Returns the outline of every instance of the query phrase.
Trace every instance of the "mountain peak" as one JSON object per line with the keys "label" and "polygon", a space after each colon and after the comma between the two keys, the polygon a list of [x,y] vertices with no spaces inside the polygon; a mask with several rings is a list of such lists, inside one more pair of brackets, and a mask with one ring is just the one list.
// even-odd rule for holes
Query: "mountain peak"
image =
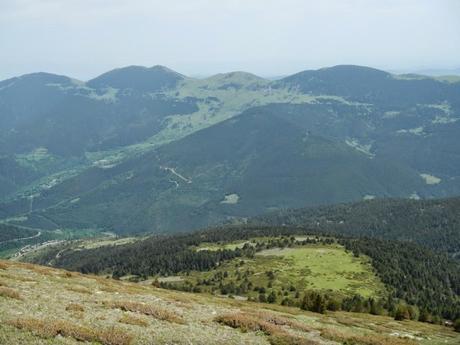
{"label": "mountain peak", "polygon": [[66,76],[59,75],[46,72],[36,72],[22,75],[18,77],[15,77],[1,81],[0,80],[0,85],[6,84],[10,84],[18,82],[22,82],[30,84],[36,84],[59,83],[69,83],[72,79]]}
{"label": "mountain peak", "polygon": [[247,89],[258,88],[265,85],[270,82],[263,78],[258,76],[251,73],[240,71],[235,71],[231,72],[225,73],[220,73],[212,76],[202,80],[207,82],[215,87],[222,89],[234,88],[235,89],[245,88]]}
{"label": "mountain peak", "polygon": [[118,89],[131,89],[142,92],[154,92],[166,88],[174,87],[178,81],[184,79],[184,76],[164,66],[158,65],[149,68],[144,66],[139,66],[134,65],[115,69],[105,73],[87,82],[88,86],[96,88],[105,88],[110,87]]}
{"label": "mountain peak", "polygon": [[358,73],[366,73],[373,74],[388,75],[389,73],[382,70],[371,67],[358,65],[344,64],[340,65],[338,65],[327,67],[321,68],[316,71],[321,72],[332,72],[337,73],[341,72]]}
{"label": "mountain peak", "polygon": [[43,72],[38,72],[36,73],[32,73],[0,81],[0,91],[5,91],[9,93],[13,92],[14,93],[18,92],[20,94],[28,94],[28,95],[43,91],[44,89],[51,85],[56,85],[69,86],[75,83],[77,81],[66,76],[59,75]]}

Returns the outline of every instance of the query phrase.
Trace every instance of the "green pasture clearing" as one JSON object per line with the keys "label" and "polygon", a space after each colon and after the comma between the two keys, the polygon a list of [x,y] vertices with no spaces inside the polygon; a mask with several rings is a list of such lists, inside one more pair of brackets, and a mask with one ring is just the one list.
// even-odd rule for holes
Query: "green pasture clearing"
{"label": "green pasture clearing", "polygon": [[[182,276],[183,280],[179,284],[190,284],[194,286],[199,286],[202,291],[220,294],[220,285],[233,284],[238,287],[244,281],[251,283],[251,288],[242,294],[248,297],[257,298],[259,293],[252,288],[257,287],[265,287],[268,294],[271,290],[278,292],[282,292],[285,297],[295,298],[297,291],[301,292],[307,290],[319,290],[327,293],[350,296],[356,294],[366,297],[377,297],[386,295],[385,287],[375,274],[368,258],[363,256],[355,257],[350,253],[346,252],[343,247],[336,245],[312,244],[283,249],[279,248],[268,249],[257,253],[253,258],[239,258],[228,261],[222,264],[217,268],[208,272],[193,272]],[[199,250],[233,249],[256,241],[252,240],[210,245],[206,243],[199,247]],[[222,279],[218,282],[211,279],[222,274]],[[204,280],[212,280],[211,284],[200,284]]]}
{"label": "green pasture clearing", "polygon": [[351,253],[347,253],[342,247],[336,246],[321,246],[314,245],[297,248],[286,248],[282,249],[276,248],[263,251],[256,255],[256,262],[261,256],[279,270],[278,276],[280,281],[288,281],[292,282],[300,288],[304,287],[316,290],[325,290],[338,291],[345,294],[355,293],[365,297],[369,297],[381,294],[384,290],[383,284],[378,279],[375,275],[368,259],[364,257],[355,258]]}

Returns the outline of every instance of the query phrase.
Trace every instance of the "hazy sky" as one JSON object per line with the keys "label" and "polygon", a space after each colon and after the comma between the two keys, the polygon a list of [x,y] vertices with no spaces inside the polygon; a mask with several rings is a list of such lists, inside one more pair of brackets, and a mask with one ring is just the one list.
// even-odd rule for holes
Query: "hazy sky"
{"label": "hazy sky", "polygon": [[205,75],[223,71],[244,70],[267,76],[283,75],[301,70],[340,64],[359,64],[394,70],[414,70],[430,68],[460,68],[460,0],[284,0],[23,0],[0,0],[0,79],[36,71],[45,71],[63,74],[85,80],[113,68],[128,65],[151,65],[162,64],[188,75]]}

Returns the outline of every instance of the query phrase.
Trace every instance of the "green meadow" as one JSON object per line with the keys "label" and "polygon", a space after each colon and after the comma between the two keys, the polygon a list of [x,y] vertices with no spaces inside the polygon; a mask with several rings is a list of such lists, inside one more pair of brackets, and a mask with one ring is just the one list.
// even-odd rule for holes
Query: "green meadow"
{"label": "green meadow", "polygon": [[[224,262],[215,269],[207,272],[199,272],[195,271],[182,275],[175,283],[179,289],[182,284],[195,286],[204,292],[220,294],[222,286],[241,286],[241,284],[249,284],[249,288],[241,293],[242,297],[256,298],[259,294],[258,288],[264,288],[267,293],[274,291],[280,296],[296,299],[300,291],[313,290],[340,296],[351,296],[356,294],[366,297],[383,297],[386,293],[385,287],[375,274],[368,258],[364,256],[356,257],[338,245],[311,244],[287,248],[275,248],[258,251],[253,258],[239,258]],[[239,241],[230,243],[218,244],[203,244],[196,250],[212,250],[241,248],[246,242],[254,246],[254,241]]]}

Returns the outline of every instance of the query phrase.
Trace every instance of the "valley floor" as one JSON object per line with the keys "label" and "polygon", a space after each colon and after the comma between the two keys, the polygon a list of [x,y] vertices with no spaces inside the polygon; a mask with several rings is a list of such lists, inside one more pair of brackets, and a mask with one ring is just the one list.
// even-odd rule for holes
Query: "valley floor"
{"label": "valley floor", "polygon": [[152,286],[136,284],[18,262],[0,261],[0,344],[73,344],[79,341],[109,345],[152,344],[340,344],[345,342],[355,344],[407,345],[416,344],[460,344],[460,335],[447,327],[411,321],[398,322],[389,317],[339,312],[323,315],[282,306],[256,303],[201,294],[195,294],[159,289]]}

